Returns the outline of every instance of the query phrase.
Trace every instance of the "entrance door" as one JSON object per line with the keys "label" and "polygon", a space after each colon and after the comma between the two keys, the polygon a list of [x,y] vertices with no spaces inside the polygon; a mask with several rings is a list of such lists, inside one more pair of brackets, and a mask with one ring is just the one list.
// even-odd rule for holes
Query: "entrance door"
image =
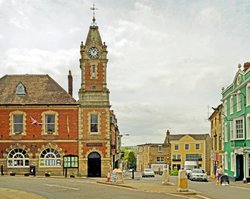
{"label": "entrance door", "polygon": [[236,180],[240,181],[243,180],[244,176],[244,170],[243,159],[243,155],[237,155],[236,158],[236,166],[237,174],[236,172],[237,177],[236,175]]}
{"label": "entrance door", "polygon": [[101,158],[100,154],[96,152],[93,152],[89,154],[88,159],[88,177],[101,177]]}

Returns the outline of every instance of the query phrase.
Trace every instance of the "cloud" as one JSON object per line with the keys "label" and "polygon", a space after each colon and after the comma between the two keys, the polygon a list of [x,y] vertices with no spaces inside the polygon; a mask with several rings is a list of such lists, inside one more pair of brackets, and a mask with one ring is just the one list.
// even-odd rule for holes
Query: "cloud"
{"label": "cloud", "polygon": [[[230,84],[237,70],[237,65],[249,61],[249,53],[250,15],[248,11],[250,7],[250,1],[161,1],[138,0],[116,1],[96,1],[97,8],[96,17],[102,39],[108,45],[108,69],[107,78],[112,107],[117,115],[118,122],[121,133],[131,133],[126,139],[127,143],[135,144],[146,142],[163,142],[166,130],[170,129],[172,133],[210,133],[209,124],[205,120],[211,112],[206,106],[216,106],[220,103],[221,93],[221,88]],[[63,87],[67,90],[67,78],[68,70],[71,69],[74,81],[74,98],[78,98],[77,94],[80,87],[81,73],[79,66],[79,46],[81,41],[85,41],[92,16],[90,9],[91,5],[88,0],[80,1],[28,1],[24,0],[12,1],[6,1],[0,0],[0,28],[0,38],[1,42],[0,55],[1,74],[22,73],[30,73],[49,74]]]}

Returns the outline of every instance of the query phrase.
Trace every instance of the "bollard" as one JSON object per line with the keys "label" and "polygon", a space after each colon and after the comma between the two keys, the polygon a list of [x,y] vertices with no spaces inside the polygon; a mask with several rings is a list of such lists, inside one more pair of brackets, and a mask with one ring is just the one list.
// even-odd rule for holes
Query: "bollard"
{"label": "bollard", "polygon": [[187,175],[185,170],[179,170],[178,177],[178,192],[188,192],[188,182]]}
{"label": "bollard", "polygon": [[167,168],[163,168],[162,183],[164,185],[170,184],[169,183],[169,168],[167,165]]}
{"label": "bollard", "polygon": [[110,182],[110,171],[108,171],[107,176],[107,182]]}

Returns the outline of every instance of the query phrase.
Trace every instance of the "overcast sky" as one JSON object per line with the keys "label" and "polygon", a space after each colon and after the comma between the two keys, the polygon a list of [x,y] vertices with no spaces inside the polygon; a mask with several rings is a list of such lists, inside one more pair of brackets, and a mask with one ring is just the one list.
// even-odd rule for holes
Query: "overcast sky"
{"label": "overcast sky", "polygon": [[[250,61],[250,1],[246,0],[134,0],[111,0],[105,1],[95,0],[97,9],[96,18],[102,39],[108,45],[108,85],[112,107],[116,114],[121,134],[131,134],[123,137],[123,145],[133,145],[147,143],[163,143],[167,129],[172,133],[210,133],[210,126],[207,118],[212,112],[211,107],[219,106],[221,97],[221,88],[227,86],[232,83],[238,64]],[[0,0],[0,76],[7,74],[48,74],[67,91],[67,78],[68,70],[72,71],[74,82],[74,98],[78,100],[78,91],[80,87],[79,48],[81,41],[85,41],[92,18],[91,8],[93,0]]]}

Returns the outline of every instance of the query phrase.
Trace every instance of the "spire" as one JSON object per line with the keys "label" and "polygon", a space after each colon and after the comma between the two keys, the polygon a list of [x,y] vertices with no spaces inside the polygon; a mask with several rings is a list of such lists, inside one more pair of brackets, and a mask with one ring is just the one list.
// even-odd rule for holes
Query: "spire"
{"label": "spire", "polygon": [[93,17],[92,21],[87,37],[85,44],[86,45],[92,44],[96,44],[102,46],[102,42],[101,37],[99,32],[98,27],[96,23],[95,15],[95,11],[98,9],[95,7],[95,4],[92,5],[94,6],[90,8],[93,12]]}
{"label": "spire", "polygon": [[93,3],[93,7],[92,7],[89,9],[93,11],[93,15],[92,22],[91,26],[97,26],[95,16],[95,10],[97,10],[99,9],[95,7],[95,3]]}

